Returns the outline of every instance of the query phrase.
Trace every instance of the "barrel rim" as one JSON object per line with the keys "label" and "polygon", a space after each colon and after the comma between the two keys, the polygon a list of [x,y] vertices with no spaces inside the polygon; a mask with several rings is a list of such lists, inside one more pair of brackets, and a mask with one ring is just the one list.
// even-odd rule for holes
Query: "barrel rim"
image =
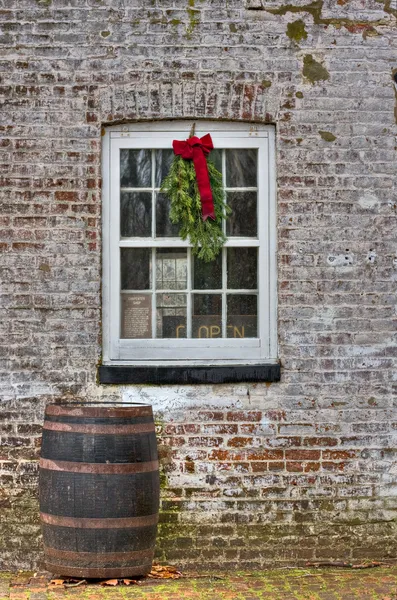
{"label": "barrel rim", "polygon": [[119,403],[121,402],[107,403],[94,402],[92,403],[67,403],[47,404],[45,411],[45,415],[58,416],[62,416],[101,417],[127,417],[152,416],[153,412],[151,405],[142,403]]}

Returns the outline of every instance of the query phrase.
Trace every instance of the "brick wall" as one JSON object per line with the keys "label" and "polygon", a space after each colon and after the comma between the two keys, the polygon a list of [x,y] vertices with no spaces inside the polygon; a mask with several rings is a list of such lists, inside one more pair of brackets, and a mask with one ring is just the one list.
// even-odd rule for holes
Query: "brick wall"
{"label": "brick wall", "polygon": [[[158,555],[186,567],[222,567],[301,563],[309,559],[351,559],[396,557],[397,490],[395,393],[396,337],[396,219],[395,148],[397,92],[393,77],[397,69],[396,30],[397,8],[391,0],[320,0],[314,3],[250,0],[152,0],[0,0],[1,203],[0,436],[0,568],[28,568],[39,564],[41,554],[37,512],[37,458],[45,402],[62,399],[138,399],[154,403],[162,454],[162,511]],[[100,358],[101,126],[129,120],[194,117],[274,123],[277,130],[279,335],[282,382],[277,384],[149,387],[98,387],[95,368]]]}

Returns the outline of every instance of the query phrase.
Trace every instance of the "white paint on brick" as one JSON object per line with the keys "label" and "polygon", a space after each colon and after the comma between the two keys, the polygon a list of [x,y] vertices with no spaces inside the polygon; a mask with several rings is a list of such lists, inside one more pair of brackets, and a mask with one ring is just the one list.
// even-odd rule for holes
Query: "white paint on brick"
{"label": "white paint on brick", "polygon": [[358,202],[360,206],[364,209],[372,210],[378,207],[379,207],[379,201],[377,197],[369,193],[365,194],[359,198]]}

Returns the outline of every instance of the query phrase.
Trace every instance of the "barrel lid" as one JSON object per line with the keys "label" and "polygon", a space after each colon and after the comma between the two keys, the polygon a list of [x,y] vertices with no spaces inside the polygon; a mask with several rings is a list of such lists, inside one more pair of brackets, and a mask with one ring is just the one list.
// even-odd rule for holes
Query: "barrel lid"
{"label": "barrel lid", "polygon": [[66,403],[50,404],[46,406],[45,414],[53,416],[63,416],[101,417],[116,418],[125,417],[152,416],[152,405],[141,403],[102,402],[91,402],[85,403],[77,402],[75,403]]}

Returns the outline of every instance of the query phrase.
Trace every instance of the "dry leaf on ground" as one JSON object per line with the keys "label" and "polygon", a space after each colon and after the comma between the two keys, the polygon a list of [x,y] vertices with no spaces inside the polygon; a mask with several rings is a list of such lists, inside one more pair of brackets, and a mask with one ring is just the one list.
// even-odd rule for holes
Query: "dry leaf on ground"
{"label": "dry leaf on ground", "polygon": [[103,582],[102,580],[101,585],[106,586],[117,586],[119,582],[118,579],[112,579],[104,581]]}
{"label": "dry leaf on ground", "polygon": [[62,586],[64,584],[65,580],[63,579],[52,579],[49,584],[53,586]]}
{"label": "dry leaf on ground", "polygon": [[170,566],[153,565],[151,572],[148,575],[149,578],[168,579],[179,579],[183,574],[174,567]]}
{"label": "dry leaf on ground", "polygon": [[133,585],[139,585],[138,581],[131,579],[124,579],[122,580],[124,584],[128,586],[132,584]]}

